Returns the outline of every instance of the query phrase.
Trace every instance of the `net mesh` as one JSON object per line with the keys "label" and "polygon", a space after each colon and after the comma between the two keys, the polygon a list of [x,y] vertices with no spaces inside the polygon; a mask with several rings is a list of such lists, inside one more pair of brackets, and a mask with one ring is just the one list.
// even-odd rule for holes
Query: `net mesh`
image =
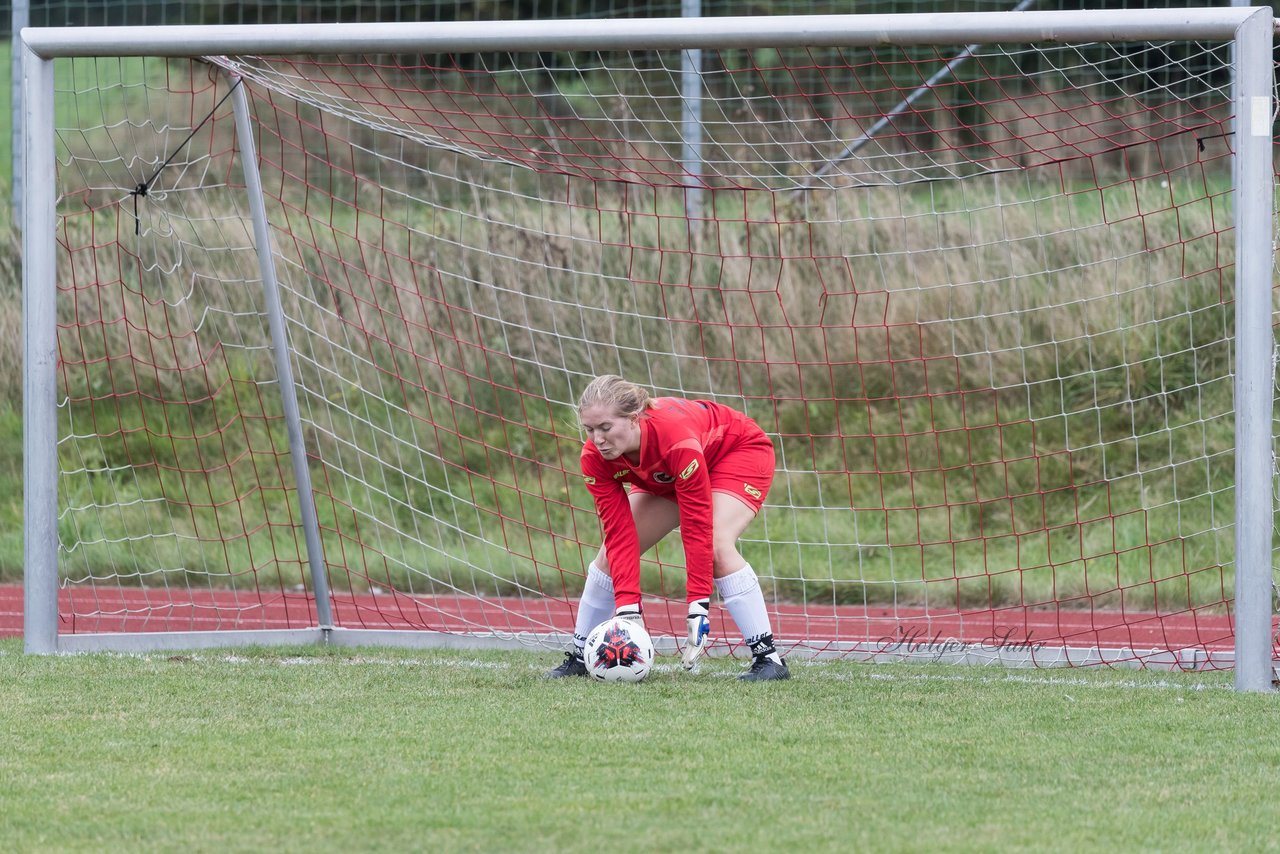
{"label": "net mesh", "polygon": [[[314,626],[313,594],[229,92],[237,84],[248,95],[335,624],[486,634],[555,645],[566,633],[600,529],[577,472],[576,396],[595,374],[619,373],[659,394],[714,399],[747,411],[776,442],[779,468],[769,502],[739,545],[760,575],[780,643],[824,654],[968,653],[1025,653],[1038,662],[1086,661],[1207,662],[1231,646],[1233,500],[1231,134],[1226,46],[1157,44],[702,51],[701,159],[689,161],[679,52],[69,61],[59,66],[60,428],[63,632]],[[654,634],[683,634],[683,566],[677,537],[645,556],[646,612]],[[721,612],[720,646],[738,648],[732,625]]]}

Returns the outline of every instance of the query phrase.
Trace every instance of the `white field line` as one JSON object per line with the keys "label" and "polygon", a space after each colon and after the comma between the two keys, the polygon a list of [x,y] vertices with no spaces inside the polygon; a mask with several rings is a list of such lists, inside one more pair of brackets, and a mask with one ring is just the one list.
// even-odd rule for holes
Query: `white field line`
{"label": "white field line", "polygon": [[[957,668],[955,673],[906,672],[913,664],[889,672],[884,664],[809,659],[793,662],[791,666],[797,677],[806,680],[846,682],[940,682],[985,685],[1020,684],[1093,689],[1199,691],[1231,691],[1232,685],[1168,679],[1118,679],[1060,675],[1048,671],[1032,675],[1005,672],[983,673],[969,667]],[[318,666],[422,667],[493,671],[543,671],[551,667],[548,662],[524,663],[441,656],[400,658],[359,655],[347,657],[310,656],[254,657],[232,654],[98,652],[80,653],[161,663],[174,661],[233,665]],[[717,670],[695,674],[688,678],[736,679],[738,670]],[[677,663],[654,665],[653,673],[682,675],[684,671]],[[0,656],[11,654],[0,650]]]}

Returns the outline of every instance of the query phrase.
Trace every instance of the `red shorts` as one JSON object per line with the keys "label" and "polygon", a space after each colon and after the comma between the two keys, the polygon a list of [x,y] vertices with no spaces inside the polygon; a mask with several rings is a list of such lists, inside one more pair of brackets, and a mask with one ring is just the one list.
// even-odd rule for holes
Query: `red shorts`
{"label": "red shorts", "polygon": [[[766,434],[760,433],[744,439],[713,461],[708,462],[711,492],[731,495],[749,506],[758,513],[765,501],[774,477],[776,462],[774,446]],[[642,487],[632,484],[631,491],[651,492]],[[674,500],[674,493],[666,493],[661,496]]]}
{"label": "red shorts", "polygon": [[774,477],[776,463],[774,446],[766,435],[759,434],[730,450],[714,463],[709,465],[712,493],[722,493],[731,495],[745,503],[758,513],[765,501]]}

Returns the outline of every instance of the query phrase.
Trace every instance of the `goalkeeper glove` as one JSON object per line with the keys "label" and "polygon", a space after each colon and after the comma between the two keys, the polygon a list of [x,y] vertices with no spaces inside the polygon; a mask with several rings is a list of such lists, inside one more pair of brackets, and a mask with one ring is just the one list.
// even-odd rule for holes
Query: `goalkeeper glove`
{"label": "goalkeeper glove", "polygon": [[710,643],[710,626],[708,614],[709,606],[709,598],[689,603],[689,611],[687,617],[688,636],[686,644],[682,654],[682,666],[687,670],[693,670],[698,658]]}
{"label": "goalkeeper glove", "polygon": [[640,606],[638,604],[619,607],[615,613],[615,617],[619,619],[624,619],[643,627],[643,617]]}

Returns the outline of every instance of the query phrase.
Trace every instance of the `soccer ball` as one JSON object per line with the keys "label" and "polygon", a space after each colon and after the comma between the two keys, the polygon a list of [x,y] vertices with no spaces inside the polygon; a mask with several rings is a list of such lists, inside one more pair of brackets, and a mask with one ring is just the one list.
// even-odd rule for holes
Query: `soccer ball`
{"label": "soccer ball", "polygon": [[611,682],[639,682],[647,676],[651,668],[655,653],[652,640],[645,628],[637,622],[615,617],[600,624],[589,633],[584,650],[584,658],[588,673],[594,679]]}

